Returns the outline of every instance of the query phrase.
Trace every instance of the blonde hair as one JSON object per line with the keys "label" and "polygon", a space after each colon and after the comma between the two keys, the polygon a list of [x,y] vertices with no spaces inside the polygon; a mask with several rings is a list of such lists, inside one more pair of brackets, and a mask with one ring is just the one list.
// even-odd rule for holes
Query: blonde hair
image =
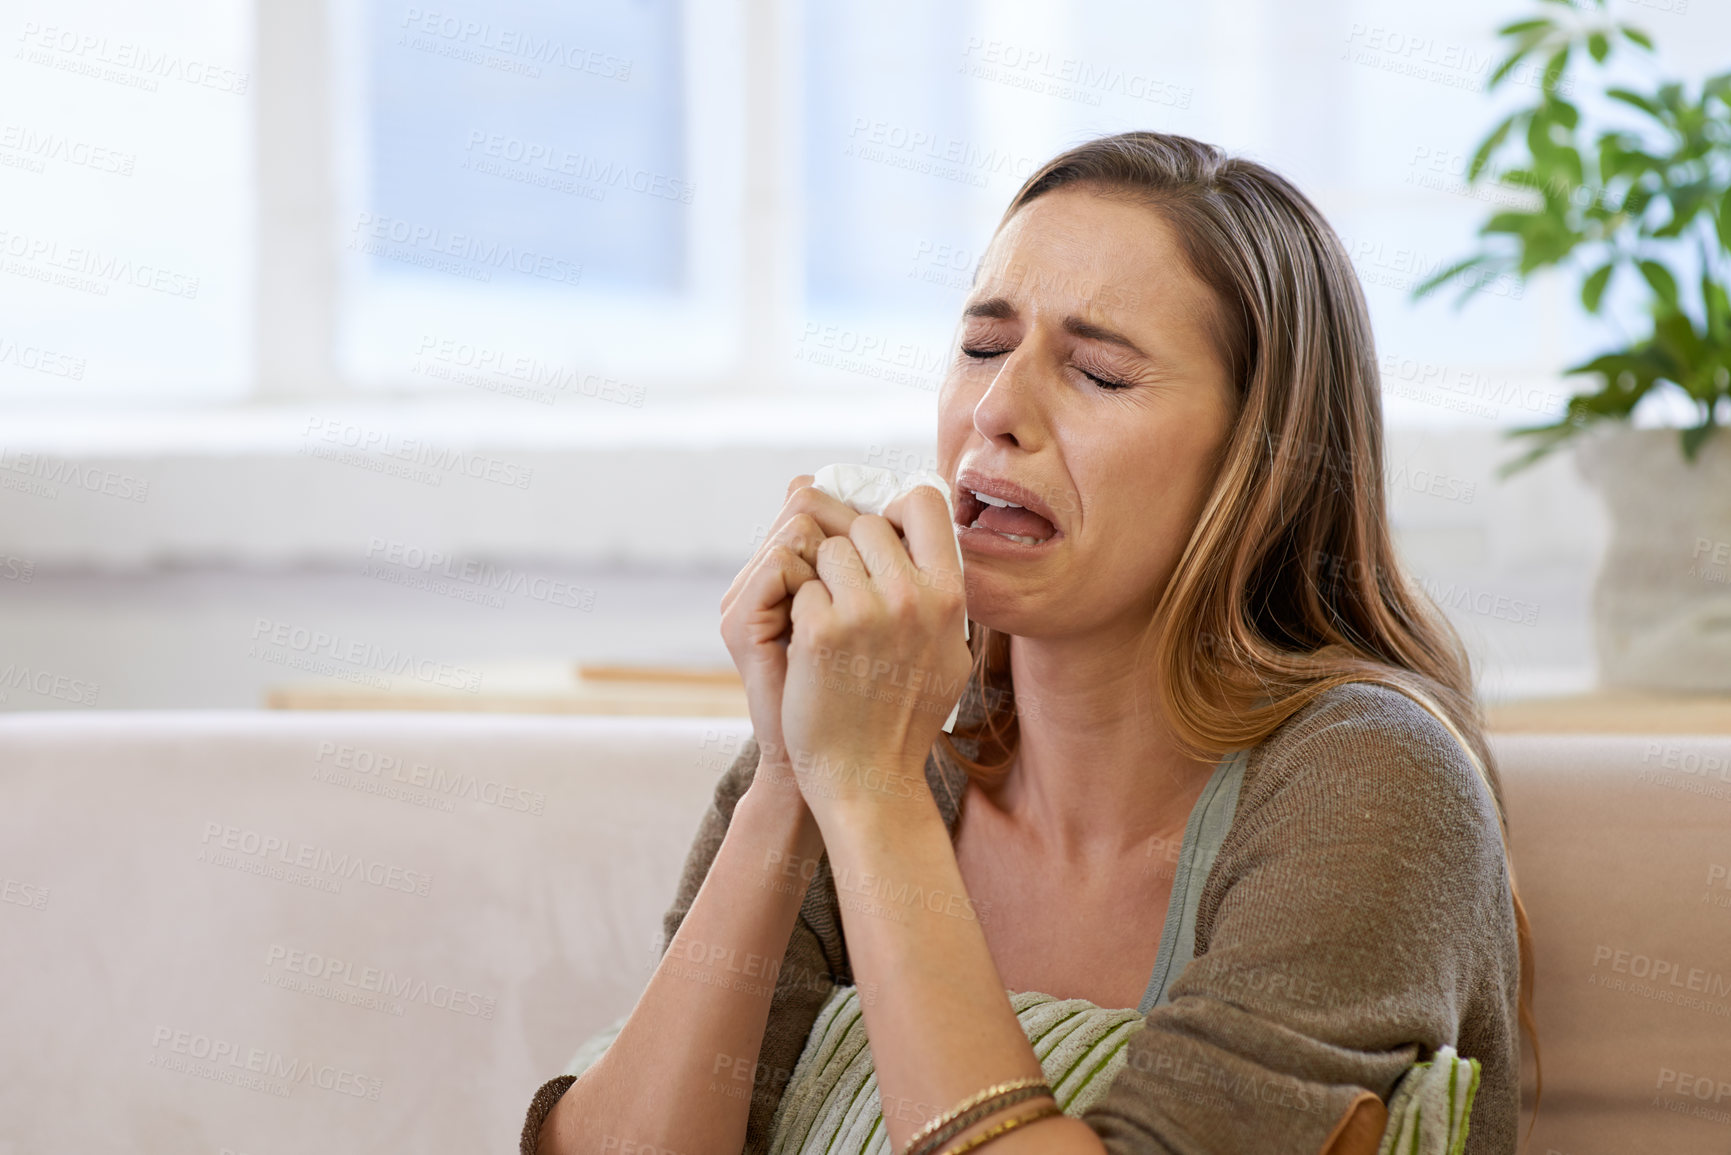
{"label": "blonde hair", "polygon": [[[999,227],[1035,198],[1071,184],[1149,204],[1171,225],[1192,273],[1213,290],[1213,336],[1238,398],[1238,414],[1220,452],[1215,483],[1142,641],[1167,717],[1185,753],[1201,759],[1256,745],[1325,691],[1342,683],[1375,682],[1407,694],[1437,718],[1461,746],[1491,795],[1507,852],[1500,779],[1473,691],[1469,657],[1458,634],[1433,602],[1401,569],[1390,535],[1384,486],[1380,382],[1371,325],[1355,270],[1333,229],[1305,196],[1272,170],[1187,137],[1137,131],[1091,140],[1054,158],[1030,176],[1009,204]],[[978,758],[965,757],[946,736],[946,750],[972,777],[987,783],[1005,773],[1016,752],[1018,727],[1006,637],[974,623],[972,681],[984,704],[982,720],[955,735],[976,745]],[[1509,866],[1520,959],[1519,1022],[1539,1058],[1531,1001],[1532,933]]]}

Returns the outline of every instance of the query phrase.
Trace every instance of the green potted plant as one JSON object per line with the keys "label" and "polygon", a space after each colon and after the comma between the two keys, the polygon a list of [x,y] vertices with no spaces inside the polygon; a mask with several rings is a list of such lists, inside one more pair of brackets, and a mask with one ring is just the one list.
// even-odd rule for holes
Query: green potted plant
{"label": "green potted plant", "polygon": [[[1718,431],[1731,412],[1731,71],[1692,85],[1658,77],[1646,85],[1616,84],[1612,62],[1631,56],[1653,73],[1652,41],[1639,30],[1608,18],[1604,0],[1541,0],[1540,14],[1499,29],[1509,51],[1486,86],[1494,90],[1524,60],[1544,61],[1537,99],[1506,116],[1481,141],[1466,171],[1469,184],[1494,181],[1520,200],[1519,207],[1496,210],[1481,226],[1477,250],[1414,288],[1420,298],[1457,279],[1466,282],[1463,303],[1480,278],[1555,269],[1577,280],[1580,304],[1591,315],[1613,307],[1620,319],[1638,318],[1633,337],[1564,371],[1593,382],[1572,396],[1559,420],[1510,430],[1529,447],[1497,471],[1504,478],[1571,444],[1577,467],[1602,497],[1611,515],[1611,540],[1594,589],[1594,628],[1602,685],[1667,690],[1731,691],[1731,436]],[[1652,393],[1684,398],[1695,420],[1681,429],[1632,427],[1631,414]]]}

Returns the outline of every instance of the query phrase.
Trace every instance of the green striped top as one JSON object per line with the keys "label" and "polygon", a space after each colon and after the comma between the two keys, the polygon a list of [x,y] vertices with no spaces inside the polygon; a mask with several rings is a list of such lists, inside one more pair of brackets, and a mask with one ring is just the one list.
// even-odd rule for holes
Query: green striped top
{"label": "green striped top", "polygon": [[[1157,959],[1138,1008],[1103,1008],[1085,999],[1060,999],[1038,992],[1007,992],[1013,1009],[1065,1114],[1078,1116],[1099,1100],[1126,1061],[1126,1044],[1144,1025],[1147,1011],[1167,1001],[1167,991],[1194,954],[1195,922],[1202,886],[1232,820],[1247,753],[1238,750],[1222,757],[1190,813],[1180,851]],[[820,1011],[776,1113],[769,1155],[894,1155],[881,1113],[876,1077],[857,987],[841,986],[833,992]]]}

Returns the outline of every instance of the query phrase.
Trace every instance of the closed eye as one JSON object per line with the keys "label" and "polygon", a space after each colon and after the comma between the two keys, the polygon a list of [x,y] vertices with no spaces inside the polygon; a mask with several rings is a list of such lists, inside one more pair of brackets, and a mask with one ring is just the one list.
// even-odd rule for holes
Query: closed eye
{"label": "closed eye", "polygon": [[[988,360],[1012,351],[1013,347],[1000,347],[994,348],[963,345],[960,351],[973,360]],[[1132,387],[1130,382],[1099,376],[1079,366],[1074,367],[1086,378],[1101,388],[1111,391],[1116,391]]]}
{"label": "closed eye", "polygon": [[1103,378],[1077,365],[1077,371],[1102,388],[1109,390],[1120,390],[1132,387],[1130,383],[1113,379]]}

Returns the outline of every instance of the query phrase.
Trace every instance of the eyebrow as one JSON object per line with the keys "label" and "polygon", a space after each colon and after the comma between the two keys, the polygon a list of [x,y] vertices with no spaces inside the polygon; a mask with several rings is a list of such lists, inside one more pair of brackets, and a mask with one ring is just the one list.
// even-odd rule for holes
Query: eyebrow
{"label": "eyebrow", "polygon": [[[1062,326],[1066,332],[1081,339],[1098,341],[1120,347],[1145,360],[1153,360],[1137,345],[1121,333],[1072,315],[1065,319]],[[1013,304],[1004,297],[991,297],[964,308],[963,318],[977,317],[1000,320],[1012,320],[1018,315]]]}

